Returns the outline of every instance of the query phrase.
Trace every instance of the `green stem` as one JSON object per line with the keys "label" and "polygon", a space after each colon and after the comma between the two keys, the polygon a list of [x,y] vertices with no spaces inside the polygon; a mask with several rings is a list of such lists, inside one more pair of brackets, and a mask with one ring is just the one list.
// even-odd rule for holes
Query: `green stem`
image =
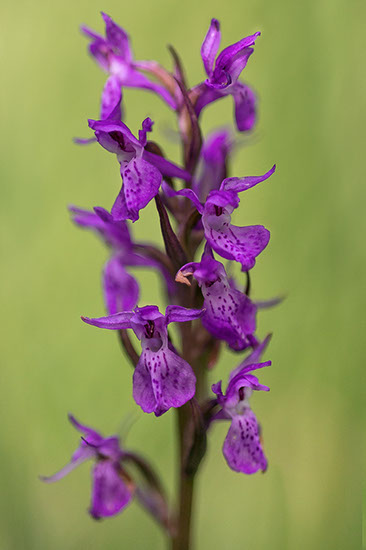
{"label": "green stem", "polygon": [[176,531],[172,539],[172,550],[189,550],[191,547],[191,525],[194,482],[194,476],[185,474],[185,442],[187,438],[187,431],[191,413],[190,404],[186,405],[177,410],[179,441],[179,456],[180,460],[179,469],[179,491],[178,514],[176,520]]}

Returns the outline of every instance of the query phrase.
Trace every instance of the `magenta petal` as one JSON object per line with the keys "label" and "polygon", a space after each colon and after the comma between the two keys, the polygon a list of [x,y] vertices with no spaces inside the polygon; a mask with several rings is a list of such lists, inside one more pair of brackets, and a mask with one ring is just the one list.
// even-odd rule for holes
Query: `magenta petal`
{"label": "magenta petal", "polygon": [[267,461],[262,449],[259,437],[257,421],[253,412],[248,408],[244,414],[234,416],[223,446],[223,453],[230,468],[238,472],[242,472],[246,474],[252,474],[260,470],[266,471],[267,465]]}
{"label": "magenta petal", "polygon": [[133,221],[139,220],[139,211],[145,207],[152,199],[158,193],[162,179],[161,173],[151,164],[141,158],[134,158],[126,164],[121,165],[121,173],[123,180],[123,184],[120,192],[112,208],[111,212],[115,220],[124,219],[130,219]]}
{"label": "magenta petal", "polygon": [[230,90],[231,95],[233,96],[236,125],[238,130],[242,132],[251,130],[256,122],[256,97],[253,91],[247,86],[239,82],[237,82]]}
{"label": "magenta petal", "polygon": [[211,296],[209,292],[205,291],[205,299],[204,304],[206,308],[206,312],[202,319],[202,323],[209,332],[215,337],[221,340],[225,340],[233,350],[242,350],[246,348],[251,344],[247,337],[254,333],[256,326],[256,308],[247,296],[235,290],[228,291],[223,288],[223,295]]}
{"label": "magenta petal", "polygon": [[120,27],[113,21],[111,17],[106,14],[102,12],[102,16],[105,23],[106,38],[110,47],[111,47],[115,50],[117,54],[121,56],[124,61],[129,63],[132,59],[132,54],[129,43],[129,38],[125,30]]}
{"label": "magenta petal", "polygon": [[229,378],[229,382],[227,387],[225,399],[230,400],[237,396],[238,391],[240,387],[248,387],[256,391],[269,391],[269,387],[259,384],[258,378],[249,373],[253,371],[266,367],[271,366],[271,360],[266,362],[248,365],[239,369],[235,369],[231,374]]}
{"label": "magenta petal", "polygon": [[235,83],[240,73],[244,68],[253,50],[250,47],[254,45],[256,38],[261,34],[258,32],[245,38],[229,46],[222,51],[217,58],[212,76],[209,81],[210,85],[220,87],[228,86],[232,83]]}
{"label": "magenta petal", "polygon": [[105,85],[102,93],[101,104],[101,111],[100,116],[101,120],[111,119],[121,120],[122,116],[121,107],[122,95],[121,88],[121,84],[118,78],[113,75],[108,78]]}
{"label": "magenta petal", "polygon": [[153,352],[149,350],[143,351],[133,376],[133,396],[137,404],[140,405],[143,411],[149,413],[154,412],[156,416],[160,416],[172,407],[178,408],[184,404],[194,396],[196,379],[191,367],[186,361],[167,348],[164,348],[157,352]]}
{"label": "magenta petal", "polygon": [[123,480],[120,473],[118,463],[107,459],[97,462],[94,467],[92,473],[93,483],[92,500],[90,514],[96,519],[115,515],[128,505],[131,500],[132,496],[130,491]]}
{"label": "magenta petal", "polygon": [[198,97],[196,102],[194,106],[197,117],[201,114],[202,109],[211,103],[224,97],[227,95],[227,90],[219,90],[209,87],[206,83],[202,83],[195,88]]}
{"label": "magenta petal", "polygon": [[107,309],[110,314],[114,314],[118,312],[132,310],[137,304],[139,296],[139,286],[135,278],[126,271],[119,257],[112,257],[107,263],[104,269],[103,278],[104,297]]}
{"label": "magenta petal", "polygon": [[205,228],[205,233],[207,240],[214,251],[224,258],[237,261],[242,264],[242,270],[246,271],[252,268],[255,264],[255,258],[264,250],[268,243],[270,238],[270,233],[267,229],[260,225],[243,227],[237,227],[232,225],[219,227],[216,231],[204,224]]}
{"label": "magenta petal", "polygon": [[[258,368],[262,368],[262,366],[270,366],[266,363],[259,363],[261,366],[255,367],[267,347],[269,342],[271,338],[271,333],[258,345],[254,349],[230,374],[229,379],[229,384],[232,379],[239,373],[246,369],[245,372],[249,372]],[[256,367],[253,369],[251,368]]]}
{"label": "magenta petal", "polygon": [[209,29],[206,35],[201,47],[201,55],[206,73],[209,75],[212,73],[215,58],[217,54],[220,43],[220,25],[218,20],[213,18],[210,25]]}

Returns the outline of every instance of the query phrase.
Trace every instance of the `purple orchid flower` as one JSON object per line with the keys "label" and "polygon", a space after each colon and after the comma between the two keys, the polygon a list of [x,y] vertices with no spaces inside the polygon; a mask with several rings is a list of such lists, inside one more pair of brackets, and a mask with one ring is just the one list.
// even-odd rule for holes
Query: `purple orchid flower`
{"label": "purple orchid flower", "polygon": [[167,307],[165,315],[161,314],[157,306],[152,305],[104,317],[91,319],[82,317],[83,321],[96,327],[117,330],[131,328],[142,344],[142,353],[134,371],[133,380],[133,396],[137,404],[147,413],[154,412],[156,416],[160,416],[172,407],[178,408],[194,397],[196,379],[190,365],[169,347],[167,325],[172,322],[185,322],[200,318],[205,310],[195,310],[173,305]]}
{"label": "purple orchid flower", "polygon": [[201,201],[205,200],[210,191],[215,189],[219,189],[221,182],[226,178],[227,172],[227,158],[233,147],[233,140],[229,131],[224,129],[210,133],[207,137],[201,149],[201,172],[199,177],[192,187],[198,197]]}
{"label": "purple orchid flower", "polygon": [[275,172],[275,164],[268,172],[261,176],[247,177],[233,177],[224,179],[220,185],[220,189],[211,191],[203,205],[194,191],[190,189],[183,189],[179,191],[174,191],[168,186],[164,184],[164,190],[168,196],[180,195],[188,197],[194,204],[202,217],[202,221],[206,239],[214,251],[224,258],[237,261],[242,264],[242,271],[249,271],[255,264],[255,258],[262,252],[269,242],[270,234],[268,230],[261,225],[238,227],[231,224],[231,213],[240,205],[239,193],[248,189],[269,178]]}
{"label": "purple orchid flower", "polygon": [[189,284],[187,277],[191,275],[197,280],[203,295],[205,312],[202,318],[202,324],[215,338],[226,341],[231,348],[237,351],[243,350],[250,346],[256,345],[257,341],[254,335],[256,327],[256,307],[247,296],[231,286],[228,279],[224,266],[213,258],[212,253],[207,246],[200,262],[192,262],[183,266],[177,274],[176,281]]}
{"label": "purple orchid flower", "polygon": [[[136,307],[139,297],[139,286],[135,278],[127,272],[126,267],[150,267],[159,269],[165,279],[168,295],[174,291],[174,282],[169,272],[159,263],[151,258],[145,257],[135,252],[126,220],[115,221],[109,212],[100,207],[95,207],[93,212],[71,206],[70,210],[73,216],[73,221],[81,227],[91,229],[99,235],[111,249],[113,253],[111,257],[104,266],[103,277],[103,288],[106,307],[109,314],[113,314],[120,311],[131,310]],[[140,248],[145,248],[142,244]]]}
{"label": "purple orchid flower", "polygon": [[190,176],[187,172],[160,156],[145,150],[147,142],[147,133],[152,131],[153,122],[147,117],[142,124],[142,128],[139,132],[139,140],[135,137],[123,122],[111,119],[95,121],[89,119],[89,127],[94,130],[96,139],[106,150],[117,155],[123,182],[121,190],[111,210],[112,215],[115,220],[130,219],[134,221],[139,220],[139,211],[147,205],[158,192],[162,181],[162,175],[190,180]]}
{"label": "purple orchid flower", "polygon": [[254,125],[256,117],[256,100],[253,91],[246,85],[238,81],[239,76],[246,65],[250,56],[253,52],[254,43],[260,32],[251,35],[227,47],[217,56],[220,43],[220,25],[218,19],[212,19],[210,26],[201,48],[201,54],[205,70],[208,77],[206,81],[192,89],[191,93],[195,100],[195,110],[198,117],[203,108],[210,103],[228,95],[233,97],[235,109],[235,117],[238,131],[250,131]]}
{"label": "purple orchid flower", "polygon": [[72,456],[70,463],[57,473],[50,477],[41,477],[43,481],[50,483],[60,480],[85,461],[92,459],[96,461],[92,472],[93,486],[90,513],[93,518],[98,519],[115,515],[129,504],[133,495],[133,483],[121,465],[124,454],[120,447],[118,437],[105,438],[93,429],[79,423],[73,416],[69,414],[69,420],[77,430],[83,434],[80,446]]}
{"label": "purple orchid flower", "polygon": [[[91,41],[89,45],[89,50],[91,54],[103,70],[105,70],[115,82],[120,89],[123,86],[150,90],[158,94],[168,105],[174,109],[176,108],[176,102],[170,93],[162,86],[152,81],[144,74],[139,69],[140,62],[134,62],[133,55],[128,34],[112,20],[110,16],[102,12],[102,17],[105,23],[105,38],[101,36],[85,26],[81,28],[84,33]],[[102,95],[104,97],[105,89]]]}
{"label": "purple orchid flower", "polygon": [[260,354],[267,345],[269,338],[268,338],[231,373],[225,395],[221,391],[221,381],[212,386],[212,390],[217,396],[217,400],[222,409],[216,414],[216,420],[225,419],[231,420],[231,424],[223,446],[223,453],[230,468],[238,472],[252,474],[260,470],[265,471],[267,467],[267,461],[262,448],[257,420],[249,405],[249,399],[254,391],[269,391],[268,387],[260,384],[256,376],[250,373],[255,370],[272,365],[270,361],[259,363],[253,362]]}

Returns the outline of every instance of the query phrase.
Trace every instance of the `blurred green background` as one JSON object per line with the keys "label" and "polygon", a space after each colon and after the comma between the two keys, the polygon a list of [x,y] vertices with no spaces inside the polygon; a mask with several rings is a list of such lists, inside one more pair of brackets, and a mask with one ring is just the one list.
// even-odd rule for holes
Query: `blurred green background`
{"label": "blurred green background", "polygon": [[[101,315],[104,311],[100,287],[100,271],[107,254],[101,243],[70,223],[66,204],[110,207],[121,183],[114,157],[95,145],[83,149],[72,144],[72,136],[89,136],[86,119],[98,117],[100,92],[106,77],[86,54],[87,41],[77,31],[82,22],[102,32],[101,8],[129,31],[137,59],[155,59],[170,66],[166,45],[171,42],[182,56],[192,85],[204,78],[199,49],[212,15],[222,20],[223,47],[259,29],[262,33],[244,75],[260,96],[259,126],[234,158],[233,175],[263,174],[275,161],[279,169],[273,179],[246,194],[235,220],[240,224],[263,223],[272,231],[272,240],[253,271],[253,293],[259,300],[286,292],[288,299],[279,307],[259,316],[259,335],[275,331],[268,355],[274,365],[260,376],[272,392],[253,396],[252,405],[263,426],[269,469],[265,475],[245,476],[229,471],[220,450],[228,425],[215,426],[210,436],[209,451],[198,479],[194,529],[197,549],[222,548],[250,550],[275,549],[360,549],[360,489],[362,422],[361,348],[365,306],[360,289],[365,273],[364,234],[365,188],[364,177],[365,81],[364,2],[339,0],[299,2],[254,0],[219,2],[215,0],[176,2],[65,1],[53,3],[38,1],[3,2],[0,7],[2,82],[0,91],[1,131],[1,300],[2,308],[0,430],[0,550],[165,549],[164,536],[136,503],[115,519],[96,523],[87,516],[90,491],[88,464],[55,486],[40,484],[38,474],[52,474],[68,460],[79,439],[65,418],[68,411],[106,434],[117,431],[123,419],[133,412],[138,419],[128,437],[128,445],[149,455],[173,492],[175,468],[174,414],[168,413],[159,419],[139,413],[131,397],[131,370],[120,350],[115,334],[83,325],[79,314]],[[156,122],[153,134],[174,157],[175,118],[159,99],[143,91],[125,91],[126,121],[134,132],[148,114]],[[233,121],[231,99],[225,99],[204,112],[204,131]],[[151,204],[133,228],[137,237],[159,241],[157,216]],[[156,302],[159,289],[156,275],[139,272],[142,289],[141,304]],[[225,378],[238,359],[226,352],[211,379]]]}

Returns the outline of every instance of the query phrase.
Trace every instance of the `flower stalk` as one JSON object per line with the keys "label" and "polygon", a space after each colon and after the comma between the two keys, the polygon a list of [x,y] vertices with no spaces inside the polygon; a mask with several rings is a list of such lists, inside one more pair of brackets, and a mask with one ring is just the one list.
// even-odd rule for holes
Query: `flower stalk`
{"label": "flower stalk", "polygon": [[[95,136],[76,140],[79,144],[97,143],[116,158],[122,182],[121,188],[110,209],[95,206],[92,211],[70,206],[73,221],[80,227],[91,230],[100,237],[110,252],[101,277],[107,315],[81,318],[88,325],[117,332],[126,358],[133,366],[132,391],[135,402],[146,413],[159,417],[174,408],[177,419],[178,465],[177,493],[172,505],[163,488],[163,482],[148,459],[127,448],[116,436],[105,437],[70,416],[71,424],[82,433],[81,443],[68,465],[56,474],[43,480],[48,482],[57,481],[85,461],[93,460],[91,515],[95,520],[115,515],[136,499],[162,528],[170,540],[172,550],[191,550],[195,479],[206,453],[209,433],[216,421],[230,421],[223,447],[223,454],[229,467],[236,472],[251,474],[268,469],[259,426],[249,401],[254,391],[269,391],[252,372],[270,365],[270,361],[260,362],[270,338],[260,339],[257,334],[257,309],[278,304],[278,299],[255,303],[250,295],[252,284],[250,271],[269,242],[270,232],[262,225],[238,227],[231,224],[231,215],[239,206],[241,194],[272,177],[275,166],[260,176],[228,177],[230,156],[236,143],[233,131],[220,129],[204,137],[200,124],[201,113],[210,104],[227,96],[233,97],[235,122],[238,132],[250,132],[256,121],[256,98],[249,86],[238,79],[254,50],[254,44],[260,33],[255,33],[219,51],[221,35],[219,22],[213,18],[200,51],[207,79],[191,88],[187,86],[186,71],[178,54],[172,46],[173,72],[154,61],[139,61],[134,59],[128,34],[107,15],[102,14],[105,25],[105,37],[83,26],[83,31],[89,40],[89,52],[108,77],[102,93],[99,119],[87,122]],[[148,139],[154,124],[150,118],[143,119],[139,132],[134,134],[123,121],[123,87],[140,88],[158,95],[176,114],[183,154],[183,166],[165,157],[162,146]],[[140,303],[139,283],[129,270],[136,267],[153,270],[159,274],[167,306],[164,313],[155,305]],[[160,223],[162,248],[153,243],[134,241],[130,226],[139,220],[145,207],[154,199]],[[225,394],[220,380],[209,388],[207,375],[216,365],[224,345],[239,356],[238,364],[229,375]],[[243,292],[227,271],[231,263],[237,264],[246,275],[246,286]],[[177,325],[179,341],[173,343],[170,323]],[[132,343],[131,332],[141,344]]]}

